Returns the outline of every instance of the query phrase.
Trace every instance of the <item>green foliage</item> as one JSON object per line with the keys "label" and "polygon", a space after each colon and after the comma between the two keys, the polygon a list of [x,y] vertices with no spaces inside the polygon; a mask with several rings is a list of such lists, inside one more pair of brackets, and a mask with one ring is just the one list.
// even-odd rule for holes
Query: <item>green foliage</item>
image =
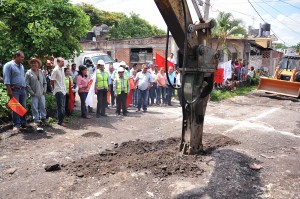
{"label": "green foliage", "polygon": [[139,17],[139,15],[134,13],[131,13],[129,17],[125,17],[121,19],[118,25],[119,26],[112,27],[111,32],[111,37],[116,38],[135,38],[148,37],[158,35],[165,34],[165,32],[157,27],[152,25],[145,20]]}
{"label": "green foliage", "polygon": [[55,98],[52,93],[47,93],[45,94],[46,110],[56,110],[57,106],[57,104]]}
{"label": "green foliage", "polygon": [[78,5],[86,14],[90,16],[90,20],[92,25],[101,24],[105,24],[109,26],[110,32],[107,37],[110,38],[135,38],[148,37],[158,35],[166,34],[165,30],[160,29],[156,26],[151,24],[145,20],[139,17],[139,15],[131,12],[130,16],[126,16],[124,13],[116,12],[109,12],[97,9],[92,5],[83,3]]}
{"label": "green foliage", "polygon": [[78,42],[81,37],[85,36],[90,26],[89,17],[80,9],[76,6],[72,4],[67,0],[2,0],[2,6],[0,6],[0,29],[1,33],[0,38],[0,61],[6,61],[11,59],[12,53],[19,49],[24,51],[26,58],[36,55],[43,58],[46,55],[61,56],[67,58],[73,57],[74,51],[80,52],[81,48]]}
{"label": "green foliage", "polygon": [[127,16],[123,13],[117,12],[111,12],[100,10],[96,8],[93,5],[89,4],[84,3],[76,5],[81,9],[90,17],[90,21],[92,26],[99,24],[105,24],[109,26],[109,27],[116,26],[117,26],[120,20]]}
{"label": "green foliage", "polygon": [[276,50],[281,49],[279,50],[287,49],[287,46],[285,44],[279,43],[273,43],[273,45]]}
{"label": "green foliage", "polygon": [[8,116],[10,112],[10,110],[7,105],[8,101],[9,101],[9,97],[7,96],[6,87],[3,83],[0,83],[0,96],[1,94],[0,103],[0,118],[3,118]]}
{"label": "green foliage", "polygon": [[241,35],[245,37],[246,37],[247,33],[246,29],[243,26],[243,21],[240,19],[234,19],[233,15],[231,13],[221,12],[220,12],[216,20],[216,24],[212,30],[212,36],[218,38],[218,41],[217,48],[218,50],[220,45],[222,50],[223,50],[224,54],[227,54],[230,59],[231,53],[226,42],[226,39],[231,36],[237,35]]}
{"label": "green foliage", "polygon": [[295,45],[291,47],[293,47],[297,50],[295,51],[299,53],[300,51],[300,42],[299,42]]}
{"label": "green foliage", "polygon": [[245,95],[254,90],[256,90],[257,86],[258,85],[253,85],[255,86],[246,86],[235,89],[237,90],[232,91],[228,91],[224,89],[220,90],[218,90],[214,89],[211,93],[210,98],[211,101],[219,101],[233,97],[241,95]]}

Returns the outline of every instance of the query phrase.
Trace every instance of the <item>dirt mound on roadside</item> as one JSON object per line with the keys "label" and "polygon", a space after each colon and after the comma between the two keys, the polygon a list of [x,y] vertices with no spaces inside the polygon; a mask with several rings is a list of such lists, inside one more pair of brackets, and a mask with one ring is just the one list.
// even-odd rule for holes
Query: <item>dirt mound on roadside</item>
{"label": "dirt mound on roadside", "polygon": [[[146,172],[150,171],[154,176],[161,177],[166,177],[170,175],[179,175],[193,177],[200,175],[203,171],[198,164],[203,160],[203,156],[199,155],[193,155],[185,156],[178,153],[178,147],[180,143],[180,138],[170,138],[165,140],[161,140],[154,142],[141,141],[139,140],[126,142],[122,143],[119,147],[113,150],[107,150],[99,154],[93,155],[76,161],[65,166],[63,169],[69,173],[82,177],[92,176],[97,177],[102,177],[108,175],[112,175],[122,171],[130,171],[137,172],[142,170]],[[217,148],[229,145],[235,145],[239,143],[232,139],[221,135],[206,134],[203,136],[204,144],[204,150],[209,153]]]}

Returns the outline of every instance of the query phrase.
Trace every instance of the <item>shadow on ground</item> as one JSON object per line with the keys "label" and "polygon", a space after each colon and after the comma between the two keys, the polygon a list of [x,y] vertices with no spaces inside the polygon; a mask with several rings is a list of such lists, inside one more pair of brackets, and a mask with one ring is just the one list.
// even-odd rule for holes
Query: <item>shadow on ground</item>
{"label": "shadow on ground", "polygon": [[[37,131],[33,128],[29,128],[25,130],[21,131],[21,132],[23,136],[24,140],[31,140],[48,139],[52,139],[54,134],[55,135],[61,135],[67,133],[62,129],[61,129],[53,127],[43,127],[44,129],[44,131]],[[49,135],[50,132],[52,135]]]}
{"label": "shadow on ground", "polygon": [[216,151],[211,154],[215,163],[214,170],[207,186],[206,187],[196,188],[180,194],[172,198],[175,199],[197,199],[201,198],[222,199],[255,199],[259,198],[262,193],[260,190],[261,184],[259,175],[259,171],[256,171],[249,168],[249,164],[254,162],[255,160],[246,155],[229,149],[222,149],[217,151]]}

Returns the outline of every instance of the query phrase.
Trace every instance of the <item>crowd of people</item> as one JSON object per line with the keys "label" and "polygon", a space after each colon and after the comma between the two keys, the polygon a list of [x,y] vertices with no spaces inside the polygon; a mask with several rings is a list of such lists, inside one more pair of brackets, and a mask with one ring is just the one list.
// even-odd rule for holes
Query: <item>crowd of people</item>
{"label": "crowd of people", "polygon": [[236,89],[236,87],[237,87],[245,82],[249,83],[247,84],[252,84],[254,79],[256,75],[256,72],[253,66],[251,66],[247,71],[245,64],[240,60],[234,60],[231,65],[231,69],[232,73],[231,74],[231,78],[226,79],[223,83],[221,83],[215,84],[215,88],[220,89],[226,89],[230,91],[232,91]]}
{"label": "crowd of people", "polygon": [[[92,98],[96,93],[97,97],[96,117],[107,117],[106,109],[115,107],[117,116],[121,114],[128,116],[128,101],[130,101],[130,106],[135,107],[137,112],[147,112],[148,106],[173,106],[171,98],[174,94],[174,87],[180,86],[180,74],[179,70],[175,71],[173,66],[169,66],[166,73],[163,67],[159,69],[154,62],[138,66],[136,63],[129,67],[124,61],[120,62],[120,66],[116,69],[111,64],[106,72],[105,68],[105,61],[99,60],[96,66],[87,66],[81,65],[77,67],[75,64],[65,66],[64,59],[60,57],[56,58],[56,66],[52,62],[48,60],[45,67],[42,66],[42,62],[37,58],[32,58],[28,61],[30,68],[26,73],[23,64],[25,57],[23,51],[18,51],[13,55],[13,59],[4,65],[3,70],[3,75],[4,83],[7,88],[7,94],[10,98],[14,97],[22,106],[26,108],[26,98],[30,97],[32,108],[32,116],[35,124],[39,124],[46,121],[47,114],[46,107],[45,94],[48,92],[54,95],[57,106],[57,114],[58,124],[62,126],[67,126],[65,122],[65,116],[71,114],[72,110],[70,101],[75,99],[76,94],[79,94],[80,101],[81,117],[87,119],[91,119],[91,113],[95,113],[92,106],[87,106],[86,102],[89,95],[92,91]],[[13,111],[13,130],[17,130],[28,127],[27,123],[26,116],[20,116]],[[111,100],[108,102],[108,95]],[[169,77],[169,82],[167,79],[167,74]],[[93,74],[95,78],[93,82]]]}

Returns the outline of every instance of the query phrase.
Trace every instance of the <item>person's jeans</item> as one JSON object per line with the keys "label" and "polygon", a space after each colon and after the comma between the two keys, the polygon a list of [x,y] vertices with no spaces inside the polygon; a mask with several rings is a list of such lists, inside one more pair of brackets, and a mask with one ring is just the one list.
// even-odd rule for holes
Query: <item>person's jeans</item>
{"label": "person's jeans", "polygon": [[123,111],[123,115],[126,115],[127,113],[127,109],[126,105],[127,107],[126,101],[127,103],[127,95],[123,90],[118,96],[117,94],[116,100],[117,104],[116,102],[117,106],[116,113],[119,114],[120,114],[120,113],[121,107]]}
{"label": "person's jeans", "polygon": [[55,95],[56,100],[57,104],[57,110],[58,124],[62,124],[64,122],[65,112],[65,95],[61,92],[57,92]]}
{"label": "person's jeans", "polygon": [[147,90],[142,90],[138,89],[138,107],[137,107],[139,111],[141,108],[143,102],[143,110],[147,110],[148,102],[149,90],[145,89]]}
{"label": "person's jeans", "polygon": [[46,111],[45,100],[45,96],[43,95],[41,96],[31,96],[31,103],[32,109],[33,121],[42,120],[46,119]]}
{"label": "person's jeans", "polygon": [[69,107],[69,95],[66,94],[65,97],[65,115],[69,116],[71,113]]}
{"label": "person's jeans", "polygon": [[161,104],[161,100],[162,98],[162,103],[166,103],[165,92],[166,94],[166,88],[162,87],[163,86],[158,86],[157,90],[156,103],[156,104],[160,105],[158,104]]}
{"label": "person's jeans", "polygon": [[85,103],[88,93],[89,92],[79,92],[79,96],[81,101],[81,117],[85,117],[87,116],[87,112],[86,103]]}
{"label": "person's jeans", "polygon": [[166,103],[169,105],[171,105],[171,101],[172,95],[174,91],[174,90],[171,86],[168,86],[167,90],[166,88]]}
{"label": "person's jeans", "polygon": [[[21,88],[23,89],[16,89],[12,90],[13,97],[25,108],[26,108],[26,92],[25,88]],[[21,127],[21,125],[25,125],[27,123],[25,115],[22,117],[17,114],[18,113],[12,112],[12,116],[13,122],[14,127]]]}
{"label": "person's jeans", "polygon": [[151,105],[155,104],[154,103],[154,100],[157,94],[157,83],[153,83],[153,86],[150,88],[149,93]]}
{"label": "person's jeans", "polygon": [[97,91],[97,109],[96,114],[99,115],[105,115],[105,109],[107,106],[107,89],[101,89]]}
{"label": "person's jeans", "polygon": [[132,103],[134,107],[137,107],[138,101],[137,95],[138,97],[137,93],[137,89],[134,90],[132,90]]}
{"label": "person's jeans", "polygon": [[115,97],[113,88],[113,84],[109,85],[110,87],[110,102],[111,100],[110,105],[113,106],[115,105]]}

